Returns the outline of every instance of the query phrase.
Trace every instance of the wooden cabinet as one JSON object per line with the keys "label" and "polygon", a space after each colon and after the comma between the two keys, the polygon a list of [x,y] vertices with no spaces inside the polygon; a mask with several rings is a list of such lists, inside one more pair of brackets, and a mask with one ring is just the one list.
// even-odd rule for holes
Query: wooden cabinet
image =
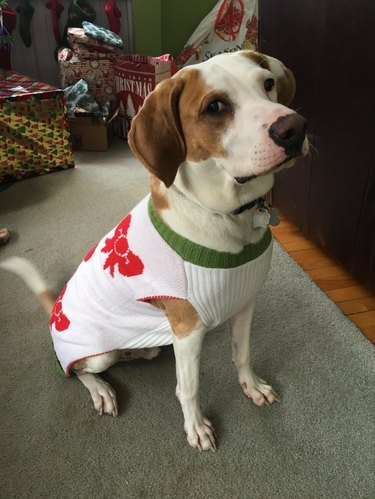
{"label": "wooden cabinet", "polygon": [[374,131],[375,111],[375,31],[373,25],[375,17],[375,5],[373,0],[344,1],[340,0],[260,0],[260,49],[265,53],[281,59],[294,72],[297,82],[297,92],[293,105],[309,122],[309,131],[314,152],[291,170],[283,172],[277,177],[273,197],[275,205],[310,238],[317,243],[361,281],[375,290],[375,135]]}

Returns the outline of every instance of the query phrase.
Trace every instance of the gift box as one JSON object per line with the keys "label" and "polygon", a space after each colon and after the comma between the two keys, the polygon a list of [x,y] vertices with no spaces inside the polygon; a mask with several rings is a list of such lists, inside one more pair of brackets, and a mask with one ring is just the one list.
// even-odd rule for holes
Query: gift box
{"label": "gift box", "polygon": [[117,101],[119,108],[119,118],[120,134],[121,138],[126,139],[130,128],[132,118],[135,116],[142,105],[147,95],[155,88],[158,83],[174,74],[176,68],[173,60],[169,54],[158,57],[134,54],[123,56],[114,60],[114,66]]}
{"label": "gift box", "polygon": [[122,49],[110,44],[87,36],[82,28],[69,28],[68,30],[67,39],[75,54],[81,59],[90,59],[119,57],[122,53]]}
{"label": "gift box", "polygon": [[117,101],[115,87],[115,74],[113,60],[109,59],[81,59],[74,55],[68,60],[59,62],[60,68],[60,79],[62,88],[72,85],[81,79],[83,79],[87,82],[90,94],[101,106],[109,102],[112,111],[117,107]]}
{"label": "gift box", "polygon": [[67,121],[64,95],[62,90],[44,83],[36,81],[13,71],[0,73],[0,183],[9,182],[73,167],[74,164]]}

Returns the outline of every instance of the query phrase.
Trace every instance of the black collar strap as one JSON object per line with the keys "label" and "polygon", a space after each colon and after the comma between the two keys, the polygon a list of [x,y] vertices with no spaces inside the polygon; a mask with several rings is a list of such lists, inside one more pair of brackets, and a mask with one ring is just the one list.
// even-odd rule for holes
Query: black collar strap
{"label": "black collar strap", "polygon": [[[231,211],[231,215],[237,215],[247,210],[252,208],[257,205],[260,206],[264,206],[265,202],[265,198],[264,197],[260,197],[246,204],[241,206],[232,212]],[[179,189],[173,184],[172,187],[178,193],[182,196],[186,198],[186,195]],[[189,200],[189,201],[194,203],[201,207],[203,206],[195,202],[190,199]]]}
{"label": "black collar strap", "polygon": [[253,207],[258,205],[261,206],[264,204],[264,198],[262,197],[260,197],[246,204],[241,206],[235,210],[231,212],[232,215],[236,215],[240,214],[249,209],[253,208]]}

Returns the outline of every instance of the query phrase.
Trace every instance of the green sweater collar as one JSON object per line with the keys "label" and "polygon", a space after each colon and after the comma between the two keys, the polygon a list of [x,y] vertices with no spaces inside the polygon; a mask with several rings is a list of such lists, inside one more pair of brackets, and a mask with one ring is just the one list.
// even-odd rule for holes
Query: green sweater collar
{"label": "green sweater collar", "polygon": [[148,211],[150,219],[159,234],[174,251],[181,256],[183,260],[202,267],[209,268],[233,268],[239,266],[256,259],[267,249],[272,239],[272,235],[268,226],[262,238],[256,244],[248,244],[241,252],[237,254],[221,252],[202,246],[191,241],[178,234],[169,228],[160,217],[153,205],[151,197],[148,204]]}

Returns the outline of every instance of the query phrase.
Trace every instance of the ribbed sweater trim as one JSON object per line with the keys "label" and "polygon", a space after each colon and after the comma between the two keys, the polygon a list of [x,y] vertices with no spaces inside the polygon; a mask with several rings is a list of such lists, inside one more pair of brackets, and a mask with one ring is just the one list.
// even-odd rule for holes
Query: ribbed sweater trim
{"label": "ribbed sweater trim", "polygon": [[264,253],[273,239],[269,226],[260,240],[256,243],[246,245],[242,251],[236,254],[218,251],[202,246],[191,241],[178,234],[168,227],[160,217],[154,207],[150,197],[148,205],[148,211],[150,219],[155,228],[164,240],[184,261],[189,262],[198,266],[208,268],[221,268],[221,269],[237,267],[254,260]]}

